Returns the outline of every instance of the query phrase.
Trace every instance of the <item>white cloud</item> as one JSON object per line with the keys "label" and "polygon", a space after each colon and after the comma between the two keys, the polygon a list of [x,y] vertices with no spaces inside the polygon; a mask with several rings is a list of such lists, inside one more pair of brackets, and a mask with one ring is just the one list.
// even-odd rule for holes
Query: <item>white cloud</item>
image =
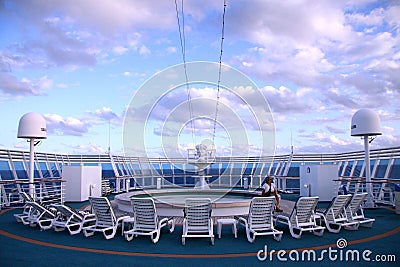
{"label": "white cloud", "polygon": [[62,135],[81,136],[87,133],[91,125],[87,122],[73,117],[65,117],[65,118],[60,115],[56,114],[43,114],[46,120],[48,133],[58,135]]}
{"label": "white cloud", "polygon": [[139,54],[141,55],[145,55],[147,56],[151,54],[151,53],[150,49],[143,45],[139,48]]}
{"label": "white cloud", "polygon": [[113,52],[118,55],[122,55],[126,53],[129,49],[125,47],[121,46],[118,46],[113,48]]}
{"label": "white cloud", "polygon": [[169,54],[172,54],[177,52],[177,48],[174,46],[170,46],[166,48],[166,52]]}

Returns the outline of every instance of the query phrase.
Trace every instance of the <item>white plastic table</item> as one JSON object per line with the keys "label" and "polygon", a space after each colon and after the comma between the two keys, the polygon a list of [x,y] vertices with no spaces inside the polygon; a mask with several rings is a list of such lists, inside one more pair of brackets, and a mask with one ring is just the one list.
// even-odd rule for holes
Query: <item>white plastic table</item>
{"label": "white plastic table", "polygon": [[225,218],[227,219],[218,219],[217,221],[217,225],[218,237],[221,238],[221,235],[222,225],[232,225],[232,232],[234,235],[236,239],[237,237],[237,220],[235,219]]}

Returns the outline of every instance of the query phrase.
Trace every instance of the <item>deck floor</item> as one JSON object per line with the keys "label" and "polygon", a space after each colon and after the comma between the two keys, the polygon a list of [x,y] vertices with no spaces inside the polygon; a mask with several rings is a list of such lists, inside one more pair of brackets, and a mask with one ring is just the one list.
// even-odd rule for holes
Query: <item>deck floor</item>
{"label": "deck floor", "polygon": [[[321,238],[310,233],[304,233],[301,239],[295,239],[291,237],[287,227],[280,225],[276,227],[284,232],[283,239],[279,242],[268,236],[257,237],[253,244],[248,242],[243,227],[239,227],[237,239],[233,236],[230,227],[222,227],[222,239],[216,237],[214,246],[210,245],[210,240],[206,238],[195,238],[187,239],[185,247],[181,243],[181,218],[177,218],[178,225],[173,233],[163,230],[160,240],[157,244],[153,244],[149,237],[140,236],[128,243],[119,232],[112,240],[105,240],[101,234],[86,238],[81,234],[71,236],[66,232],[56,232],[52,230],[42,231],[38,228],[26,226],[16,222],[13,215],[21,210],[2,210],[0,214],[0,258],[1,266],[69,266],[73,265],[96,266],[232,266],[281,266],[286,265],[300,266],[319,265],[328,266],[337,266],[342,263],[357,266],[399,266],[400,254],[400,215],[395,214],[393,210],[382,208],[365,211],[366,215],[376,219],[372,228],[361,228],[357,231],[342,230],[339,234],[325,232]],[[364,252],[370,250],[369,262],[363,259],[346,261],[346,255]],[[284,201],[282,205],[286,213],[295,202]],[[256,256],[266,250],[271,253],[262,261]],[[378,256],[394,259],[397,261],[381,262],[377,261]],[[309,257],[309,251],[315,251],[317,258],[300,258],[304,256]],[[336,256],[336,260],[329,259],[328,250],[335,251],[332,256]],[[276,253],[280,250],[284,252],[283,262]],[[347,246],[338,248],[339,241]]]}

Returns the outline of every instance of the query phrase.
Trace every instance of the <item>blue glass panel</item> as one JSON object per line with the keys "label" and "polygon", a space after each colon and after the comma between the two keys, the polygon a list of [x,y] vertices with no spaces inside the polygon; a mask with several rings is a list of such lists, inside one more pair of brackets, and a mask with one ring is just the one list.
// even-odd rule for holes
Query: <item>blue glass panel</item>
{"label": "blue glass panel", "polygon": [[133,170],[135,175],[142,175],[142,169],[141,169],[139,164],[138,163],[134,163],[133,166]]}
{"label": "blue glass panel", "polygon": [[0,161],[0,173],[2,180],[14,180],[14,178],[11,170],[9,166],[8,161]]}
{"label": "blue glass panel", "polygon": [[101,164],[102,168],[102,177],[107,178],[111,177],[115,177],[115,174],[113,169],[111,163],[103,163]]}
{"label": "blue glass panel", "polygon": [[221,164],[220,175],[225,174],[229,174],[224,172],[226,172],[228,167],[229,167],[229,164],[227,163],[223,163]]}
{"label": "blue glass panel", "polygon": [[273,162],[269,162],[262,164],[264,165],[262,171],[262,176],[264,176],[264,177],[268,175],[269,169],[272,163]]}
{"label": "blue glass panel", "polygon": [[124,174],[119,163],[116,163],[115,165],[119,176],[123,176]]}
{"label": "blue glass panel", "polygon": [[49,162],[50,167],[53,177],[60,177],[59,171],[57,170],[57,166],[55,162]]}
{"label": "blue glass panel", "polygon": [[[372,176],[372,173],[374,166],[376,162],[376,160],[370,160],[370,173]],[[362,173],[361,177],[366,177],[366,170],[365,167]]]}
{"label": "blue glass panel", "polygon": [[171,165],[167,163],[163,163],[162,166],[162,174],[165,175],[172,175],[172,172]]}
{"label": "blue glass panel", "polygon": [[13,162],[14,166],[18,179],[28,179],[29,177],[27,171],[24,169],[23,162],[19,161],[15,161]]}
{"label": "blue glass panel", "polygon": [[50,172],[47,168],[47,166],[46,162],[39,162],[39,164],[42,174],[43,178],[47,178],[51,177]]}
{"label": "blue glass panel", "polygon": [[285,168],[287,164],[287,162],[285,162],[282,164],[281,162],[280,167],[278,170],[276,174],[279,176],[279,175],[283,175]]}
{"label": "blue glass panel", "polygon": [[292,162],[289,168],[287,176],[295,177],[299,177],[300,175],[300,163],[298,162]]}
{"label": "blue glass panel", "polygon": [[251,175],[253,172],[253,163],[247,163],[245,169],[243,173],[245,175]]}
{"label": "blue glass panel", "polygon": [[355,161],[349,161],[346,167],[345,172],[343,176],[348,177],[350,176],[351,172],[354,162]]}
{"label": "blue glass panel", "polygon": [[184,177],[180,176],[175,176],[174,179],[175,184],[179,185],[183,185],[184,183]]}
{"label": "blue glass panel", "polygon": [[196,179],[194,177],[188,176],[186,178],[186,185],[190,186],[194,186],[196,181]]}
{"label": "blue glass panel", "polygon": [[362,167],[364,163],[364,160],[359,160],[358,159],[357,164],[354,171],[353,176],[360,177]]}
{"label": "blue glass panel", "polygon": [[[181,175],[185,173],[183,169],[183,167],[184,169],[183,164],[175,164],[171,166],[175,167],[173,169],[174,174],[177,175]],[[193,168],[189,168],[194,171],[194,168],[192,167]]]}
{"label": "blue glass panel", "polygon": [[156,173],[158,175],[163,175],[163,173],[160,167],[160,164],[156,163],[153,163],[152,165],[153,169]]}
{"label": "blue glass panel", "polygon": [[234,164],[230,166],[232,166],[231,173],[233,175],[241,175],[242,173],[242,163],[234,163]]}
{"label": "blue glass panel", "polygon": [[275,171],[277,167],[278,163],[279,162],[274,162],[273,166],[272,166],[270,174],[273,175],[275,174]]}
{"label": "blue glass panel", "polygon": [[400,158],[396,158],[394,161],[388,176],[389,179],[400,179]]}
{"label": "blue glass panel", "polygon": [[34,178],[40,178],[41,177],[39,171],[37,167],[37,163],[35,160],[34,165]]}
{"label": "blue glass panel", "polygon": [[96,163],[85,163],[82,165],[87,166],[97,166],[100,164]]}
{"label": "blue glass panel", "polygon": [[388,168],[389,159],[382,159],[384,160],[380,160],[380,162],[377,168],[375,176],[377,178],[384,178],[384,176],[386,172],[387,166]]}
{"label": "blue glass panel", "polygon": [[220,172],[219,174],[219,164],[211,164],[207,170],[209,171],[207,173],[208,175],[219,176]]}
{"label": "blue glass panel", "polygon": [[341,162],[339,168],[338,175],[341,176],[341,174],[342,174],[345,163],[346,162]]}

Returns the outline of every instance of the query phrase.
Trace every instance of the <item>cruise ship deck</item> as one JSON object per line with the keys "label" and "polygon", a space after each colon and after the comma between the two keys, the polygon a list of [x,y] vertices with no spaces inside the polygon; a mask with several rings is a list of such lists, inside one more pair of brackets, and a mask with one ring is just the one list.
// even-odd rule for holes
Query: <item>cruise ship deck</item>
{"label": "cruise ship deck", "polygon": [[[321,237],[305,232],[300,240],[292,238],[287,227],[279,224],[278,229],[284,232],[282,240],[278,242],[270,237],[257,237],[253,245],[247,241],[244,227],[239,227],[236,240],[229,226],[222,227],[222,238],[216,238],[214,247],[206,238],[189,239],[184,247],[181,243],[182,228],[180,218],[176,218],[177,226],[174,232],[163,231],[159,242],[154,245],[148,237],[139,237],[130,242],[125,241],[120,231],[112,240],[107,240],[100,234],[87,238],[82,234],[70,236],[67,232],[44,231],[15,222],[13,214],[20,212],[21,202],[18,195],[19,190],[28,191],[28,170],[29,152],[0,149],[1,200],[0,229],[0,258],[3,266],[25,266],[31,264],[37,266],[103,265],[158,266],[228,266],[298,265],[321,264],[328,266],[342,263],[360,266],[366,264],[372,266],[397,266],[400,253],[398,242],[400,235],[400,216],[396,214],[395,197],[400,175],[400,147],[385,149],[371,150],[371,174],[376,208],[365,210],[366,216],[375,219],[372,229],[361,227],[356,231],[343,230],[337,234],[327,232]],[[61,173],[64,165],[102,166],[103,189],[112,191],[109,197],[112,201],[116,195],[127,191],[163,188],[173,185],[191,189],[196,182],[193,168],[183,159],[177,159],[172,162],[162,159],[137,158],[109,155],[67,155],[36,152],[35,157],[35,193],[44,200],[62,202],[75,208],[83,208],[88,206],[88,201],[80,202],[69,202],[65,200],[64,184]],[[338,165],[338,190],[345,190],[352,193],[365,191],[365,172],[364,155],[362,151],[337,154],[284,155],[267,158],[218,158],[205,170],[211,189],[226,187],[236,190],[258,193],[266,175],[273,175],[282,194],[284,211],[288,213],[301,192],[300,166],[307,164]],[[326,207],[328,202],[320,201],[318,207]],[[268,253],[265,258],[264,251]]]}

